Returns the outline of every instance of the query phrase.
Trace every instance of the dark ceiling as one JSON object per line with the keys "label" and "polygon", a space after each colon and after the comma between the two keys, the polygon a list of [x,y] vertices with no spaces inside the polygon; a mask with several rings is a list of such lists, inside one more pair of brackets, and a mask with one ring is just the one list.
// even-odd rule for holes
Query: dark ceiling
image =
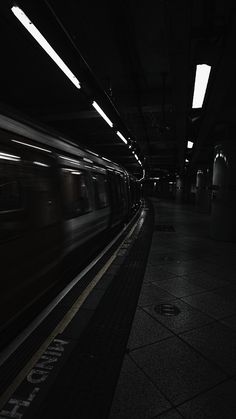
{"label": "dark ceiling", "polygon": [[[21,112],[38,122],[51,127],[76,142],[120,163],[131,172],[141,175],[141,168],[131,151],[135,151],[151,177],[167,171],[171,173],[184,171],[186,156],[189,160],[187,171],[206,166],[210,163],[214,142],[227,134],[232,136],[236,110],[234,103],[236,64],[236,2],[228,0],[136,0],[116,1],[106,0],[81,2],[76,0],[20,0],[16,2],[2,0],[0,4],[1,62],[1,102]],[[11,11],[13,4],[19,5],[81,82],[81,90],[76,89],[73,85],[17,20]],[[196,64],[210,64],[212,68],[206,96],[202,109],[192,109],[192,101]],[[91,105],[95,99],[114,123],[114,130],[109,127]],[[129,140],[130,148],[121,141],[116,134],[117,129]],[[187,140],[195,141],[192,151],[187,150]]]}

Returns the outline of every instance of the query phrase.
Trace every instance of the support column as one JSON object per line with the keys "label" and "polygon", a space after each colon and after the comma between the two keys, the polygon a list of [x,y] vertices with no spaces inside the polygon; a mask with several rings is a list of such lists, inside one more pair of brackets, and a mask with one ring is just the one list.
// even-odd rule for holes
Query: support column
{"label": "support column", "polygon": [[184,197],[184,178],[182,176],[178,176],[176,179],[176,202],[179,203],[183,203]]}
{"label": "support column", "polygon": [[205,213],[210,213],[211,202],[210,183],[211,183],[209,173],[209,169],[200,169],[197,171],[196,180],[196,197],[195,201],[196,205],[196,209],[198,212]]}
{"label": "support column", "polygon": [[231,141],[224,142],[215,146],[213,172],[212,201],[211,224],[211,237],[218,240],[227,241],[236,241],[236,145]]}

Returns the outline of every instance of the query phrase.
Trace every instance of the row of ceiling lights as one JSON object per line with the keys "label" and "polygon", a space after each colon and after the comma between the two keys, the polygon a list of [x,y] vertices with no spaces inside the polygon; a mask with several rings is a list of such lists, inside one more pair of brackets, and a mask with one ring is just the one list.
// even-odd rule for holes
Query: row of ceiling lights
{"label": "row of ceiling lights", "polygon": [[[200,64],[196,66],[196,70],[194,86],[194,90],[192,104],[192,108],[194,109],[198,109],[202,107],[203,105],[204,100],[207,87],[210,74],[211,70],[211,66],[210,66],[206,64]],[[190,150],[192,149],[194,144],[192,141],[188,141],[187,144],[187,149]],[[185,158],[185,163],[189,164],[189,158]]]}
{"label": "row of ceiling lights", "polygon": [[[68,78],[74,85],[77,89],[81,89],[81,84],[79,81],[64,62],[59,56],[40,32],[25,14],[18,6],[13,6],[11,9],[13,13],[16,17],[32,36],[52,59]],[[112,122],[97,103],[97,102],[93,100],[92,105],[100,115],[107,123],[112,129],[114,124]],[[131,150],[134,156],[137,161],[142,167],[142,163],[130,144],[128,144],[128,140],[122,135],[120,131],[117,130],[116,133],[117,135]]]}

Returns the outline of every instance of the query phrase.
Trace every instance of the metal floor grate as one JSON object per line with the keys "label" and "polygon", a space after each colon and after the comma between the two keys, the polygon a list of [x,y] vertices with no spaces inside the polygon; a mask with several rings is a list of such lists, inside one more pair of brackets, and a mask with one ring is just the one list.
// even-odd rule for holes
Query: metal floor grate
{"label": "metal floor grate", "polygon": [[180,312],[179,308],[176,306],[172,304],[160,304],[156,306],[154,308],[157,313],[166,316],[177,316]]}

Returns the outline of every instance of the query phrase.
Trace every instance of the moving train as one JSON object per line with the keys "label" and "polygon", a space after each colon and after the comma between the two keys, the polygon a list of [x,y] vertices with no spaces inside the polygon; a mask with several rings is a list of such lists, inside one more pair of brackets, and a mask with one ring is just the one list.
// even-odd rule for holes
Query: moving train
{"label": "moving train", "polygon": [[80,148],[71,142],[24,121],[1,114],[0,119],[0,252],[1,257],[0,330],[31,305],[48,289],[52,287],[55,276],[50,276],[50,272],[64,260],[68,254],[76,250],[78,257],[84,244],[101,234],[123,224],[140,206],[139,181],[118,165],[90,151]]}

